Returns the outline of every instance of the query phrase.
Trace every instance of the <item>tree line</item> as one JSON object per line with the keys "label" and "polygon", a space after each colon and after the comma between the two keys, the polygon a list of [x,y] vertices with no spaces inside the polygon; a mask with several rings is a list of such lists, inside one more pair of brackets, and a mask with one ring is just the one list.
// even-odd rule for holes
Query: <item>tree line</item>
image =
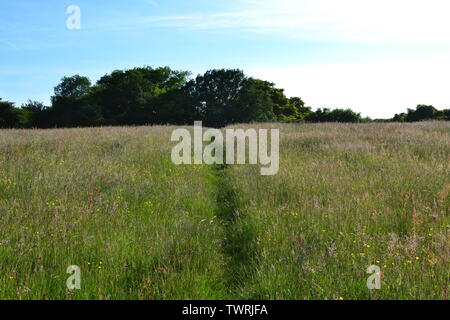
{"label": "tree line", "polygon": [[287,97],[282,89],[275,87],[274,83],[246,76],[243,71],[235,69],[221,69],[211,70],[194,78],[190,78],[190,72],[173,70],[168,67],[153,68],[149,67],[141,67],[128,70],[117,70],[103,76],[94,84],[86,77],[78,75],[63,78],[55,88],[50,107],[40,102],[30,100],[18,108],[12,102],[0,100],[0,128],[64,128],[71,127],[168,124],[180,125],[191,124],[195,121],[202,120],[205,126],[220,127],[235,123],[266,122],[350,122],[395,121],[408,122],[432,119],[443,120],[450,120],[450,109],[440,111],[431,106],[421,105],[386,120],[375,120],[364,118],[359,114],[349,109],[318,109],[314,111],[299,97]]}

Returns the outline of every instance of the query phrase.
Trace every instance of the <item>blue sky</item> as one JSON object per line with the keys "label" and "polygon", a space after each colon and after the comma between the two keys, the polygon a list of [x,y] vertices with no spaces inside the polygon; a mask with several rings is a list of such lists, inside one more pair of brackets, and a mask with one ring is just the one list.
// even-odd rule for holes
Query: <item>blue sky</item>
{"label": "blue sky", "polygon": [[[48,102],[54,87],[63,76],[78,74],[87,76],[94,82],[101,76],[114,70],[142,66],[169,66],[176,69],[189,70],[195,75],[213,68],[240,68],[250,75],[274,82],[292,96],[300,96],[312,107],[349,107],[371,117],[390,117],[418,104],[433,104],[439,108],[450,108],[448,77],[450,70],[450,23],[447,18],[450,7],[445,0],[398,0],[394,1],[336,0],[231,0],[223,1],[190,0],[69,0],[2,0],[0,4],[0,97],[20,104],[30,99]],[[65,24],[69,16],[65,11],[69,5],[78,5],[81,11],[81,30],[68,30]]]}

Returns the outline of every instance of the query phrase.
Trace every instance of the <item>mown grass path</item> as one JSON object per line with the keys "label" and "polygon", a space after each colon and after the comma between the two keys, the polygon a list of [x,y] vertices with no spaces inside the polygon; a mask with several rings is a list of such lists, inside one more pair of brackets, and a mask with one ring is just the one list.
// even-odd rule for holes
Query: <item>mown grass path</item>
{"label": "mown grass path", "polygon": [[240,297],[239,293],[248,281],[250,281],[256,269],[255,264],[258,256],[255,244],[256,236],[254,229],[251,224],[246,215],[240,208],[237,195],[237,190],[232,184],[227,172],[229,170],[227,165],[217,165],[212,167],[215,172],[215,178],[217,210],[217,217],[219,218],[224,229],[224,238],[222,242],[222,250],[226,260],[224,275],[226,285],[229,291],[229,295],[233,297]]}

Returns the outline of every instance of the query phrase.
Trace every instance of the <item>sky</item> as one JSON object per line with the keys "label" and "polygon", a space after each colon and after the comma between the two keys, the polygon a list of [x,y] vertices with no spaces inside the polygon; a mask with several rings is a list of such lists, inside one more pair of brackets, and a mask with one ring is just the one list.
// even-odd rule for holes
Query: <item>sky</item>
{"label": "sky", "polygon": [[[312,108],[350,108],[372,118],[387,118],[420,104],[431,104],[440,109],[450,108],[450,21],[447,17],[450,7],[449,0],[276,0],[189,0],[0,0],[0,98],[15,102],[18,107],[29,99],[49,103],[54,88],[63,76],[78,74],[87,76],[94,82],[111,71],[142,66],[168,66],[174,69],[192,71],[193,76],[215,68],[240,68],[248,75],[273,82],[289,96],[299,96]],[[67,29],[67,21],[71,15],[66,9],[74,4],[80,8],[80,29]]]}

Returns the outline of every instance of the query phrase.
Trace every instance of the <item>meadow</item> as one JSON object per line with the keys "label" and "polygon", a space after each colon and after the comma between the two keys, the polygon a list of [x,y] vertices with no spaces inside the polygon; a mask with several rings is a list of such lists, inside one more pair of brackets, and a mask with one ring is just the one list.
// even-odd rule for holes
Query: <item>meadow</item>
{"label": "meadow", "polygon": [[[450,122],[422,122],[418,123],[316,124],[280,124],[234,125],[240,128],[280,128],[280,170],[276,176],[260,176],[260,165],[174,165],[171,160],[171,126],[32,130],[0,130],[0,299],[378,299],[450,299]],[[81,289],[71,291],[66,288],[67,268],[70,264],[81,267]],[[371,264],[381,267],[381,290],[367,290],[367,269]]]}

